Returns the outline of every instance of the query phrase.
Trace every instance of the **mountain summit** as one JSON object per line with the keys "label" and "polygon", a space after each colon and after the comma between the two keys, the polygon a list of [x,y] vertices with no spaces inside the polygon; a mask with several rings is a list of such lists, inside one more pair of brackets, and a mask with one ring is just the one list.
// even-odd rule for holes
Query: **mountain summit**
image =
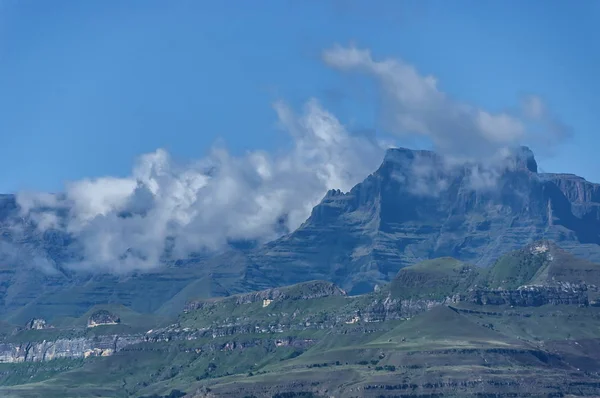
{"label": "mountain summit", "polygon": [[[265,284],[290,284],[306,279],[324,279],[333,281],[352,294],[362,293],[383,282],[391,280],[401,268],[431,258],[449,256],[477,265],[486,266],[505,253],[541,239],[550,239],[579,256],[600,261],[600,186],[573,175],[538,173],[536,160],[529,148],[521,147],[509,156],[490,165],[475,163],[454,163],[434,152],[401,148],[389,149],[380,168],[346,193],[335,190],[329,191],[320,204],[314,208],[308,220],[292,233],[244,255],[245,277],[240,283]],[[222,267],[232,264],[225,255]],[[239,263],[242,256],[238,253],[235,260]]]}

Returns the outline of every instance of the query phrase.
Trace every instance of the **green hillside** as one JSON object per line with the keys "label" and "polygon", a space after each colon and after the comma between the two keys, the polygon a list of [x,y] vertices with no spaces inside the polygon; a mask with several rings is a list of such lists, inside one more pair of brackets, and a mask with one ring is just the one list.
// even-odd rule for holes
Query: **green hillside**
{"label": "green hillside", "polygon": [[[96,305],[78,318],[56,318],[49,329],[11,331],[12,325],[5,324],[0,351],[0,395],[10,397],[171,397],[175,396],[198,397],[304,397],[495,396],[600,396],[600,307],[568,301],[569,294],[596,294],[595,290],[555,290],[554,282],[581,283],[598,278],[596,265],[580,261],[542,241],[501,257],[490,269],[477,268],[448,257],[427,261],[402,269],[391,283],[372,293],[351,297],[330,282],[318,281],[218,298],[202,298],[201,292],[188,291],[185,295],[198,298],[187,303],[185,311],[171,316],[141,314],[121,305]],[[524,300],[515,305],[468,301],[471,293],[495,295],[510,293],[510,289],[533,283],[545,285],[534,292],[536,300]],[[86,328],[88,318],[103,309],[119,317],[119,324]],[[53,355],[51,360],[5,363],[10,357],[26,349],[38,360],[45,350]]]}
{"label": "green hillside", "polygon": [[490,267],[481,283],[492,288],[514,289],[521,285],[534,284],[548,284],[556,282],[583,283],[598,285],[600,281],[600,266],[596,264],[574,256],[560,248],[550,241],[540,241],[527,246],[522,249],[504,255]]}
{"label": "green hillside", "polygon": [[472,285],[479,275],[480,271],[474,266],[469,265],[453,258],[447,257],[430,260],[426,260],[415,265],[403,268],[389,285],[388,288],[393,297],[402,298],[430,298],[435,299],[442,298],[467,289]]}

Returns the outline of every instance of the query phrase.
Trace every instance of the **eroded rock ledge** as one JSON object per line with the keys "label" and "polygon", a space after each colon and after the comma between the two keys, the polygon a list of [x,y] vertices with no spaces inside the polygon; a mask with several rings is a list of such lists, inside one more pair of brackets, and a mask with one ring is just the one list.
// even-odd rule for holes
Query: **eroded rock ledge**
{"label": "eroded rock ledge", "polygon": [[[273,334],[310,329],[335,329],[343,325],[363,323],[372,324],[389,320],[406,319],[440,305],[455,305],[461,303],[470,303],[485,307],[511,306],[518,307],[535,307],[545,305],[562,305],[589,306],[588,291],[597,291],[597,286],[581,284],[557,283],[550,286],[526,285],[513,290],[499,289],[478,289],[437,300],[415,299],[395,299],[388,295],[372,294],[372,300],[362,302],[366,305],[351,311],[341,309],[317,320],[312,318],[302,319],[288,318],[276,323],[259,325],[250,319],[242,318],[231,320],[226,324],[220,324],[202,328],[188,328],[175,324],[168,327],[149,331],[145,334],[96,336],[92,337],[62,338],[52,341],[45,341],[14,343],[0,343],[0,362],[9,363],[46,361],[58,358],[86,358],[96,356],[107,356],[131,346],[142,343],[155,343],[179,340],[215,339],[229,336],[253,334]],[[274,289],[217,300],[208,300],[191,303],[186,307],[186,312],[218,306],[219,302],[234,300],[238,306],[257,302],[287,300],[307,300],[329,296],[346,295],[344,291],[332,284],[323,282],[311,285],[307,291],[305,288],[296,290],[286,288]],[[119,322],[118,317],[106,311],[99,311],[91,316],[88,325],[113,325]],[[298,343],[289,336],[282,337],[273,341],[275,345],[314,344],[313,340]],[[236,347],[237,342],[231,341],[228,347]],[[354,331],[358,333],[363,329],[358,327]]]}

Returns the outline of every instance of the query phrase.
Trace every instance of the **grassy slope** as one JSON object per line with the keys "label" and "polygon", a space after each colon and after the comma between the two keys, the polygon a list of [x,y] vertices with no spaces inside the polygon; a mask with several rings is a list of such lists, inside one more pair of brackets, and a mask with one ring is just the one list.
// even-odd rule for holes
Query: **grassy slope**
{"label": "grassy slope", "polygon": [[[216,390],[231,391],[243,386],[255,388],[301,380],[321,379],[326,384],[338,379],[352,385],[370,383],[379,378],[387,380],[402,374],[406,377],[431,377],[438,371],[448,375],[467,371],[485,374],[494,369],[495,373],[509,375],[520,370],[545,374],[551,371],[532,354],[526,354],[537,349],[537,343],[524,339],[533,336],[522,333],[523,340],[511,328],[517,318],[517,328],[534,329],[541,317],[508,317],[501,322],[495,318],[495,330],[483,326],[489,319],[467,314],[461,314],[446,307],[439,307],[406,321],[386,324],[383,328],[372,333],[365,333],[360,330],[361,325],[345,325],[346,331],[311,330],[296,334],[297,337],[318,339],[319,343],[305,351],[289,347],[275,347],[267,340],[285,337],[285,334],[249,335],[236,337],[238,344],[264,338],[265,345],[255,344],[243,350],[220,350],[197,353],[194,348],[208,342],[219,344],[231,341],[234,337],[154,345],[152,350],[127,351],[108,358],[96,358],[76,368],[55,374],[46,369],[47,380],[0,391],[34,392],[40,396],[64,396],[67,388],[82,396],[125,396],[155,392],[167,393],[174,388],[191,391],[205,384]],[[565,308],[562,313],[572,321],[555,331],[539,337],[563,339],[573,332],[571,325],[577,330],[584,326],[598,330],[599,320],[587,321],[590,309]],[[525,354],[494,354],[493,350],[498,348]],[[52,366],[48,363],[21,366]],[[539,334],[549,324],[538,326]],[[497,365],[490,368],[486,361],[493,361]],[[423,376],[424,364],[428,365],[427,375]],[[474,349],[481,353],[469,354]],[[591,331],[590,335],[597,336],[597,332]]]}
{"label": "grassy slope", "polygon": [[[307,383],[321,378],[326,383],[335,380],[338,385],[363,385],[378,381],[387,382],[397,379],[439,378],[442,373],[446,377],[471,378],[492,373],[497,377],[505,377],[505,381],[519,374],[535,374],[548,383],[562,371],[549,369],[536,355],[538,349],[534,343],[482,326],[476,320],[445,307],[441,307],[398,324],[390,330],[358,335],[329,334],[319,343],[298,357],[259,368],[259,372],[251,377],[243,374],[204,381],[218,391],[236,391],[242,386],[249,390],[258,386],[282,384],[303,380]],[[173,379],[168,387],[180,385]],[[537,319],[527,318],[533,326]],[[553,337],[564,337],[565,328],[562,335]],[[495,353],[499,348],[503,353]],[[490,368],[490,363],[496,363]]]}
{"label": "grassy slope", "polygon": [[[542,391],[544,383],[568,379],[563,372],[576,367],[593,366],[596,360],[592,342],[600,339],[600,311],[596,308],[549,306],[537,308],[473,308],[481,313],[463,313],[441,306],[406,321],[348,325],[339,322],[335,328],[313,329],[273,333],[250,334],[165,343],[142,344],[107,358],[94,358],[86,361],[66,360],[35,364],[0,365],[0,372],[10,370],[9,377],[0,378],[3,395],[56,397],[71,396],[134,396],[153,393],[167,393],[174,388],[192,392],[203,385],[233,397],[241,391],[275,391],[283,385],[301,388],[328,389],[347,393],[349,388],[377,383],[396,383],[400,380],[426,384],[432,380],[468,380],[478,376],[501,383],[525,377],[535,384],[532,391]],[[260,325],[283,323],[300,325],[307,319],[346,317],[379,296],[390,294],[402,298],[440,298],[481,283],[491,287],[511,287],[559,276],[573,280],[597,271],[594,265],[572,261],[560,252],[552,252],[554,261],[528,251],[519,251],[503,257],[486,273],[451,258],[428,261],[402,270],[394,281],[377,295],[355,297],[335,296],[304,300],[278,300],[263,308],[262,301],[239,305],[236,297],[206,300],[209,305],[180,317],[181,326],[197,328],[238,322]],[[103,306],[119,315],[125,327],[144,331],[162,322],[164,318],[142,315],[121,307]],[[275,345],[274,341],[288,338],[299,340],[313,340],[318,343],[308,348]],[[81,318],[57,320],[56,325],[66,329],[84,325],[91,310]],[[564,352],[564,361],[550,366],[543,357],[553,351]],[[304,284],[287,288],[291,296],[304,294],[308,285]],[[222,348],[231,341],[243,347],[231,350]]]}
{"label": "grassy slope", "polygon": [[576,257],[561,249],[551,242],[542,241],[529,245],[522,249],[504,255],[480,277],[479,284],[494,288],[513,289],[526,284],[545,284],[557,281],[575,283],[600,284],[600,265]]}
{"label": "grassy slope", "polygon": [[453,258],[446,257],[437,259],[424,261],[415,265],[401,269],[394,280],[390,283],[388,288],[393,297],[402,298],[418,298],[439,299],[467,289],[475,280],[479,274],[479,270],[475,267],[462,262]]}
{"label": "grassy slope", "polygon": [[[479,325],[470,321],[466,317],[447,307],[443,306],[434,308],[427,312],[411,319],[403,323],[370,344],[393,345],[400,344],[401,349],[412,350],[428,350],[445,348],[518,347],[524,347],[523,342]],[[407,340],[402,343],[403,338]]]}

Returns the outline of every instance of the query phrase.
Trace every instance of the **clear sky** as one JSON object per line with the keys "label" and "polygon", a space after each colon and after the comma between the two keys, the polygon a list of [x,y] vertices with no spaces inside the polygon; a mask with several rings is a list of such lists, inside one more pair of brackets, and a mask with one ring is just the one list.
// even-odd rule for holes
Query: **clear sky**
{"label": "clear sky", "polygon": [[271,103],[282,98],[294,108],[315,96],[344,123],[357,129],[382,129],[377,116],[378,96],[351,76],[336,73],[322,63],[320,52],[338,43],[369,48],[374,56],[399,58],[415,66],[422,74],[436,76],[438,87],[453,98],[496,112],[516,106],[522,96],[534,93],[543,99],[556,117],[571,128],[573,137],[539,162],[545,171],[575,173],[600,183],[600,114],[597,95],[600,91],[600,2],[594,0],[558,1],[486,0],[390,1],[296,0],[211,1],[0,0],[0,192],[13,192],[21,190],[62,191],[64,182],[89,177],[129,175],[136,157],[163,147],[179,160],[202,158],[213,144],[220,141],[234,154],[257,149],[275,151],[287,144],[276,126],[277,117]]}

